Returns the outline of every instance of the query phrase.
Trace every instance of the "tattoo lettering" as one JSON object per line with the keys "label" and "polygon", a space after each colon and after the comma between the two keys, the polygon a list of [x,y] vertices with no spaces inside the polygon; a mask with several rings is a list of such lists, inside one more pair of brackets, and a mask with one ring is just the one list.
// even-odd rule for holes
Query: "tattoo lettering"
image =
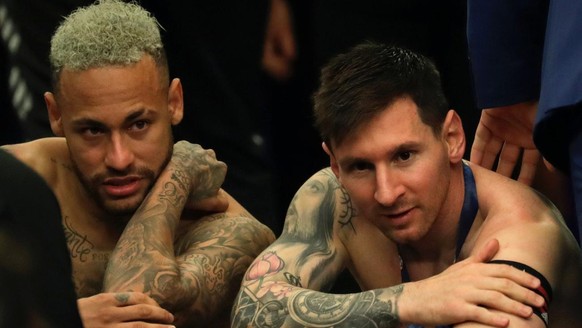
{"label": "tattoo lettering", "polygon": [[[179,191],[175,183],[171,182],[164,183],[164,187],[159,196],[160,201],[166,201],[172,206],[180,206],[185,202],[186,198],[184,195],[184,191]],[[179,183],[182,183],[178,181],[178,185],[183,188],[185,187]]]}
{"label": "tattoo lettering", "polygon": [[64,216],[63,225],[66,241],[72,258],[78,258],[82,262],[86,262],[89,255],[95,246],[88,240],[86,235],[82,235],[75,231],[72,226],[69,222],[68,216]]}

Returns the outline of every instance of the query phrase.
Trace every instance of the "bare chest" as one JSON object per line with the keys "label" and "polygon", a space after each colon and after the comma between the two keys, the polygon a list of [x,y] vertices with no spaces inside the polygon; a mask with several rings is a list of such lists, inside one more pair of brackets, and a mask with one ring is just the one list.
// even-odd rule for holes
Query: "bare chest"
{"label": "bare chest", "polygon": [[378,288],[382,288],[395,285],[401,283],[400,270],[400,261],[395,244],[391,241],[372,225],[354,225],[354,231],[342,236],[344,245],[346,245],[350,260],[350,270],[356,278],[364,290],[368,290]]}
{"label": "bare chest", "polygon": [[106,269],[109,258],[115,246],[115,240],[108,238],[98,231],[93,230],[74,220],[68,216],[64,216],[62,221],[67,245],[70,255],[72,267],[73,280],[78,297],[87,297],[101,292],[104,274]]}

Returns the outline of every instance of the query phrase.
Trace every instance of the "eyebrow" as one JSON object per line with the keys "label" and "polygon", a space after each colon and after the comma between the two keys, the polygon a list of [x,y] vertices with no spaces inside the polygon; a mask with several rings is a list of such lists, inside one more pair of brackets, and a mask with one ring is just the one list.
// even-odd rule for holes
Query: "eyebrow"
{"label": "eyebrow", "polygon": [[[77,126],[88,126],[105,127],[105,124],[99,121],[89,118],[81,118],[76,120],[73,120],[72,125]],[[146,108],[139,108],[130,113],[124,120],[124,124],[129,123],[142,116],[154,112]]]}
{"label": "eyebrow", "polygon": [[[417,149],[421,147],[419,142],[413,141],[408,141],[397,146],[397,147],[386,152],[385,155],[392,156],[401,152],[408,151],[412,149]],[[352,156],[348,156],[338,161],[338,164],[343,167],[348,166],[354,163],[361,162],[369,162],[369,160],[363,157]]]}

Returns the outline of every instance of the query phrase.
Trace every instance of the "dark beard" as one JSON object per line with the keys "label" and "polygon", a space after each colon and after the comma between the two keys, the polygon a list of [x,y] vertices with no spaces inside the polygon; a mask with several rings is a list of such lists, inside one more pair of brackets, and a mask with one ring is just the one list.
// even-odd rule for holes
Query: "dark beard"
{"label": "dark beard", "polygon": [[[129,169],[125,171],[119,171],[109,170],[106,174],[101,174],[88,178],[84,176],[71,156],[72,167],[88,196],[95,202],[98,207],[104,211],[113,222],[122,222],[125,224],[133,215],[141,205],[141,204],[154,185],[162,171],[170,161],[173,153],[173,138],[170,138],[168,150],[166,157],[160,168],[155,172],[146,167],[142,167],[135,169]],[[97,190],[106,178],[118,176],[124,176],[130,173],[134,173],[150,181],[143,198],[140,202],[132,206],[118,207],[107,206],[105,199],[101,195]]]}

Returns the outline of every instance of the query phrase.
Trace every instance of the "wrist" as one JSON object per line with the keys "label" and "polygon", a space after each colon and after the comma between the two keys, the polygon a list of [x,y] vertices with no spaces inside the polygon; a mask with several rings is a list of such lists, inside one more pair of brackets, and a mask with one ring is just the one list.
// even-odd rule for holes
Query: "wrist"
{"label": "wrist", "polygon": [[414,318],[418,318],[416,313],[414,312],[422,307],[414,304],[414,290],[416,289],[416,285],[412,283],[400,284],[401,292],[395,297],[395,313],[400,323],[412,323]]}

